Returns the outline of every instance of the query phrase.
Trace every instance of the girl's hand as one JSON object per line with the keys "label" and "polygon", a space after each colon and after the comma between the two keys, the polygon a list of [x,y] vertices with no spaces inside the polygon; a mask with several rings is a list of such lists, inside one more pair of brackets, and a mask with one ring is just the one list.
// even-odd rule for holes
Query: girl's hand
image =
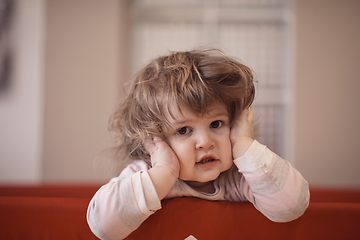
{"label": "girl's hand", "polygon": [[180,168],[180,164],[178,159],[175,153],[165,141],[158,137],[154,137],[154,139],[148,139],[144,141],[145,148],[151,157],[152,168],[148,170],[148,174],[149,174],[159,198],[161,200],[166,196],[174,185],[177,180],[179,176]]}
{"label": "girl's hand", "polygon": [[180,164],[178,159],[175,153],[168,144],[159,137],[154,137],[154,139],[145,139],[144,144],[145,148],[149,154],[150,154],[151,158],[152,167],[166,167],[170,169],[172,173],[173,174],[178,178],[180,170]]}
{"label": "girl's hand", "polygon": [[245,154],[245,153],[249,148],[253,142],[254,140],[254,129],[253,125],[254,121],[254,114],[251,106],[243,111],[239,117],[236,121],[234,125],[231,129],[230,135],[230,139],[232,146],[233,158],[235,159]]}

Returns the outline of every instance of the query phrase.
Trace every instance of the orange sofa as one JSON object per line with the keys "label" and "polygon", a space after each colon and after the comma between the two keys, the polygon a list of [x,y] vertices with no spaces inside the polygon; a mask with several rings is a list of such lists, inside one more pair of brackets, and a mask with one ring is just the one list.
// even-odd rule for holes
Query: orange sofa
{"label": "orange sofa", "polygon": [[[126,238],[127,240],[148,239],[178,239],[182,240],[191,235],[199,240],[224,239],[306,239],[360,239],[360,189],[331,189],[311,188],[311,204],[303,216],[296,220],[288,223],[275,223],[270,221],[254,208],[251,203],[241,202],[213,202],[195,198],[179,198],[163,201],[161,210],[157,211],[136,230]],[[62,185],[44,185],[40,186],[0,186],[0,239],[97,239],[91,232],[86,222],[86,210],[90,199],[99,187],[99,185],[88,186]]]}

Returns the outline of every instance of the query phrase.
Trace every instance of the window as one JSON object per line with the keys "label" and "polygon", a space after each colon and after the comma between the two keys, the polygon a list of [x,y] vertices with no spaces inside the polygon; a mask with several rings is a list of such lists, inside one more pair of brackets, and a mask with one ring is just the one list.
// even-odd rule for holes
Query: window
{"label": "window", "polygon": [[159,55],[176,50],[187,50],[200,46],[217,47],[229,55],[235,57],[254,70],[256,83],[256,98],[253,106],[256,118],[255,125],[258,140],[281,156],[293,162],[293,100],[293,60],[292,56],[293,22],[293,2],[288,0],[185,0],[181,1],[171,0],[137,0],[132,2],[131,8],[132,30],[132,72],[136,71],[151,59]]}

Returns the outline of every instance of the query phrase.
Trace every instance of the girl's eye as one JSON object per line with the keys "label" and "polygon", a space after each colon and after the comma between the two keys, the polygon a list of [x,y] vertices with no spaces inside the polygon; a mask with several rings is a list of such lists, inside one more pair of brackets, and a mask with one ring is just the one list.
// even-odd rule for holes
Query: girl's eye
{"label": "girl's eye", "polygon": [[220,128],[222,125],[223,124],[222,121],[218,120],[217,121],[213,121],[210,125],[211,128]]}
{"label": "girl's eye", "polygon": [[177,131],[180,135],[183,135],[191,131],[190,130],[188,127],[183,127],[181,128]]}

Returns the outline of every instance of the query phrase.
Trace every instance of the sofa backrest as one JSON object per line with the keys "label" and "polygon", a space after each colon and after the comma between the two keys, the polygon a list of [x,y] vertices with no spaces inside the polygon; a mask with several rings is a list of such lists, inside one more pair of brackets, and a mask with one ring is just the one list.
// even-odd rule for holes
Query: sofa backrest
{"label": "sofa backrest", "polygon": [[[150,239],[183,240],[192,234],[197,240],[228,239],[268,239],[271,235],[272,239],[286,240],[291,239],[360,239],[360,203],[359,199],[360,191],[348,190],[312,189],[310,206],[302,217],[289,223],[275,223],[269,220],[256,210],[252,204],[245,202],[215,202],[194,198],[179,198],[162,201],[162,208],[145,221],[138,229],[128,236],[127,240]],[[97,239],[90,230],[86,221],[86,211],[91,198],[100,185],[88,186],[48,186],[16,187],[0,187],[0,239],[65,239],[69,240],[76,239]]]}

